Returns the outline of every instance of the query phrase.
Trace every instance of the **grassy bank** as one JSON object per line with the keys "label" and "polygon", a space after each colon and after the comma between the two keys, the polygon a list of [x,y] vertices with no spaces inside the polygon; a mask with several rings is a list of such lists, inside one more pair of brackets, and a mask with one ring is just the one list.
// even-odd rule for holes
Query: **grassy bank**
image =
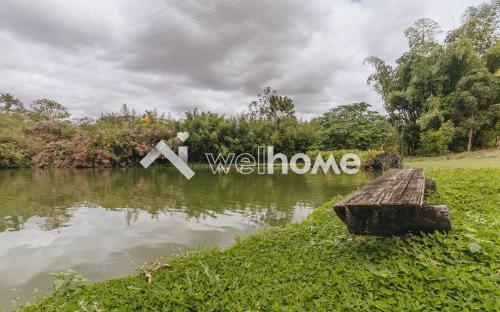
{"label": "grassy bank", "polygon": [[305,222],[262,231],[248,238],[236,242],[234,246],[225,250],[214,249],[169,261],[170,266],[153,272],[151,284],[142,274],[96,284],[80,289],[77,293],[53,296],[35,306],[29,307],[26,311],[111,311],[131,311],[198,310],[209,311],[230,310],[234,311],[253,310],[390,310],[494,310],[500,306],[498,234],[500,230],[498,221],[500,201],[499,168],[491,169],[450,169],[429,171],[426,175],[437,180],[439,192],[427,198],[430,203],[447,204],[450,208],[454,229],[449,235],[437,234],[422,237],[392,238],[352,237],[330,207],[338,198],[316,209]]}
{"label": "grassy bank", "polygon": [[404,166],[414,168],[439,169],[448,168],[489,168],[500,167],[500,148],[495,149],[487,149],[470,152],[467,152],[434,157],[409,157],[404,160]]}

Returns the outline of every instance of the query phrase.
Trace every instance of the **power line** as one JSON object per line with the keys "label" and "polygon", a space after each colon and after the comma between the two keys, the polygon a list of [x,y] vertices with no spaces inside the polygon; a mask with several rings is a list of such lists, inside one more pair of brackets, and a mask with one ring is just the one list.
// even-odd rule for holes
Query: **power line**
{"label": "power line", "polygon": [[[95,39],[80,46],[64,51],[64,52],[46,60],[45,63],[55,60],[67,55],[75,53],[83,49],[91,46],[99,42],[111,37],[135,26],[143,22],[161,14],[169,10],[170,9],[180,5],[189,0],[182,0],[163,8],[137,20],[133,21],[133,22],[111,32],[105,34]],[[30,71],[36,68],[36,66],[34,66],[24,70]]]}
{"label": "power line", "polygon": [[10,88],[14,90],[27,85],[36,83],[44,79],[58,75],[78,68],[84,66],[97,60],[102,56],[111,54],[122,50],[139,43],[144,42],[150,41],[167,35],[188,27],[192,25],[198,21],[208,17],[212,16],[225,10],[236,6],[249,0],[234,0],[232,1],[228,1],[210,10],[204,12],[191,18],[184,22],[174,25],[152,35],[120,47],[86,61],[82,62],[55,72],[48,74],[43,77],[14,86]]}

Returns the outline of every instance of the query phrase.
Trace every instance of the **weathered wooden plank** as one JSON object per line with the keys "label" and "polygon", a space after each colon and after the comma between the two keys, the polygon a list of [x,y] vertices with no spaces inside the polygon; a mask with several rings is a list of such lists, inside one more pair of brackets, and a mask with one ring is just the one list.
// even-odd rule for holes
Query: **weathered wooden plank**
{"label": "weathered wooden plank", "polygon": [[401,203],[401,199],[404,192],[407,188],[411,181],[414,173],[414,169],[404,169],[400,171],[401,173],[397,180],[390,184],[386,185],[385,192],[386,196],[384,196],[382,200],[377,204],[384,205],[396,205]]}
{"label": "weathered wooden plank", "polygon": [[357,192],[353,194],[342,202],[346,205],[353,204],[376,204],[379,200],[380,197],[385,195],[384,190],[384,184],[391,180],[395,176],[401,174],[396,170],[392,170],[387,173],[379,177],[374,180],[361,191]]}
{"label": "weathered wooden plank", "polygon": [[409,182],[405,190],[401,194],[400,198],[398,198],[397,202],[402,204],[415,205],[422,205],[423,201],[423,197],[425,189],[425,179],[423,173],[423,169],[415,169]]}
{"label": "weathered wooden plank", "polygon": [[426,185],[423,169],[401,169],[390,171],[372,182],[360,191],[353,194],[341,202],[335,205],[334,210],[346,225],[351,233],[365,235],[378,235],[382,236],[399,235],[411,232],[417,234],[421,232],[431,232],[436,230],[447,231],[451,229],[451,223],[446,206],[424,206],[423,201]]}
{"label": "weathered wooden plank", "polygon": [[425,180],[423,174],[423,169],[402,169],[398,170],[392,170],[373,181],[362,190],[352,195],[341,203],[345,205],[391,205],[410,204],[421,205],[425,186]]}

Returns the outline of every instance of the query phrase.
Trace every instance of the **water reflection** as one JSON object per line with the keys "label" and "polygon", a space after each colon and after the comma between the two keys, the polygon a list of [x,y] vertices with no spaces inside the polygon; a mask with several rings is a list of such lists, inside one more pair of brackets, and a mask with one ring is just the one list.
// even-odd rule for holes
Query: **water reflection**
{"label": "water reflection", "polygon": [[365,184],[374,177],[374,173],[363,173],[355,176],[315,175],[242,175],[235,173],[227,175],[213,175],[208,168],[198,168],[196,176],[189,182],[173,168],[138,169],[75,170],[67,169],[39,170],[10,170],[0,171],[0,310],[12,308],[11,300],[17,296],[24,302],[32,298],[31,292],[37,288],[44,292],[49,291],[51,276],[47,273],[73,268],[95,281],[133,273],[136,266],[159,257],[182,253],[185,249],[210,247],[215,245],[225,247],[233,243],[236,234],[249,233],[260,227],[279,225],[289,221],[303,219],[316,206],[326,201],[336,194],[346,194]]}
{"label": "water reflection", "polygon": [[[20,230],[27,219],[33,216],[41,216],[40,229],[45,230],[56,229],[65,225],[71,217],[71,212],[67,209],[75,206],[92,207],[103,207],[109,209],[127,209],[127,223],[131,224],[139,211],[146,211],[153,215],[165,210],[186,212],[187,216],[197,218],[203,215],[215,215],[227,210],[244,212],[248,214],[259,211],[254,217],[255,221],[265,225],[276,225],[291,220],[294,206],[317,204],[334,194],[344,194],[365,183],[373,174],[365,173],[354,176],[313,175],[241,175],[234,173],[226,175],[213,175],[208,168],[198,168],[196,177],[189,182],[173,168],[156,168],[148,170],[130,169],[77,170],[67,169],[39,170],[12,170],[0,171],[0,232],[8,230]],[[262,210],[267,210],[267,214],[261,214]]]}

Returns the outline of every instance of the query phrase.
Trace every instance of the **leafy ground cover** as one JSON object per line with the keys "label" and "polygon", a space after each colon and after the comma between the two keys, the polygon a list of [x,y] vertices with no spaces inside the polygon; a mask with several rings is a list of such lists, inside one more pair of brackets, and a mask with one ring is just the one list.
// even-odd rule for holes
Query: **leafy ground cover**
{"label": "leafy ground cover", "polygon": [[167,311],[219,311],[223,310],[240,311],[295,311],[299,310],[318,311],[346,310],[363,311],[383,310],[422,311],[439,310],[448,311],[497,310],[500,306],[499,249],[498,244],[500,195],[500,168],[483,169],[449,169],[428,171],[427,176],[437,180],[439,191],[426,197],[429,203],[449,205],[454,228],[451,233],[389,238],[351,236],[330,207],[340,198],[335,198],[317,209],[303,222],[265,230],[244,239],[237,239],[235,245],[225,250],[213,249],[170,260],[168,265],[151,265],[137,275],[96,284],[81,288],[71,288],[67,291],[46,299],[37,305],[25,308],[29,311]]}
{"label": "leafy ground cover", "polygon": [[468,152],[444,155],[445,156],[429,157],[410,157],[405,159],[404,166],[409,167],[417,168],[417,167],[429,169],[446,168],[489,168],[500,167],[500,148],[494,149],[485,149],[472,152]]}

